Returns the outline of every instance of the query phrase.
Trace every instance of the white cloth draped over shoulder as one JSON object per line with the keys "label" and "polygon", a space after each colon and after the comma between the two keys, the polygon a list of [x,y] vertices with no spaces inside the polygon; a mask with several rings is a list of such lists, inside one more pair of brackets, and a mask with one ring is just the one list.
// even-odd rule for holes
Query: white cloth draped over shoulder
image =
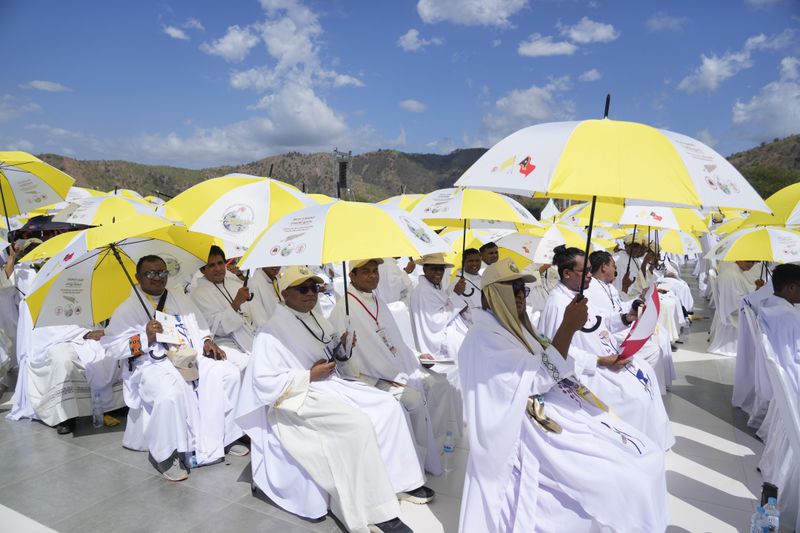
{"label": "white cloth draped over shoulder", "polygon": [[[125,401],[130,411],[122,446],[139,450],[148,450],[157,462],[165,461],[173,452],[195,452],[198,464],[206,464],[224,457],[224,447],[242,436],[242,431],[235,423],[234,412],[241,384],[241,375],[236,366],[227,361],[216,361],[203,355],[204,341],[212,337],[201,311],[188,297],[177,289],[168,291],[163,313],[180,315],[187,327],[182,341],[196,350],[199,373],[198,385],[185,381],[166,356],[164,346],[160,343],[149,345],[145,329],[157,306],[157,298],[148,296],[137,287],[115,311],[101,341],[108,355],[123,362],[123,389]],[[128,360],[133,350],[131,339],[140,344],[143,355],[134,358],[129,366]]]}
{"label": "white cloth draped over shoulder", "polygon": [[[528,338],[536,353],[531,353],[489,313],[479,311],[461,349],[460,362],[470,449],[462,501],[459,530],[463,532],[596,531],[608,529],[616,531],[663,531],[668,525],[664,457],[661,447],[630,425],[610,415],[579,395],[573,380],[579,365],[571,356],[564,359],[554,347],[542,348],[532,337]],[[558,434],[546,432],[525,413],[527,398],[534,394],[543,396],[545,414],[559,424],[563,431]],[[545,356],[559,373],[560,382],[556,382],[543,363]]]}
{"label": "white cloth draped over shoulder", "polygon": [[[400,404],[390,395],[358,381],[348,381],[334,375],[320,381],[310,381],[310,368],[319,360],[325,358],[325,347],[338,342],[332,325],[323,317],[308,313],[298,313],[281,304],[256,337],[254,351],[247,368],[237,416],[253,442],[253,480],[269,497],[295,514],[314,518],[324,515],[329,501],[331,509],[351,530],[363,530],[369,524],[388,520],[399,515],[399,506],[395,493],[416,488],[425,481],[407,420]],[[282,462],[287,455],[295,460]]]}
{"label": "white cloth draped over shoulder", "polygon": [[385,302],[389,304],[399,301],[408,304],[410,293],[413,287],[413,283],[406,272],[394,258],[383,258],[384,262],[379,265],[379,284],[375,291],[378,296]]}
{"label": "white cloth draped over shoulder", "polygon": [[264,318],[265,322],[270,318],[276,307],[282,300],[278,286],[278,279],[272,280],[260,267],[253,270],[248,282],[248,286],[254,295],[254,300],[258,301],[265,312]]}
{"label": "white cloth draped over shoulder", "polygon": [[[595,308],[591,298],[589,304],[589,321],[592,326],[596,316],[602,316],[602,324],[596,331],[589,333],[580,331],[575,333],[570,348],[570,355],[583,363],[584,371],[576,373],[581,382],[594,392],[602,401],[611,406],[621,418],[647,435],[664,450],[669,449],[674,443],[674,438],[659,390],[658,379],[650,364],[635,356],[623,370],[614,371],[604,367],[597,367],[596,362],[598,356],[615,355],[619,353],[619,347],[614,334],[626,327],[618,314],[605,316]],[[560,282],[550,294],[539,321],[539,329],[545,335],[552,338],[561,324],[566,307],[577,295]]]}
{"label": "white cloth draped over shoulder", "polygon": [[750,277],[735,263],[723,261],[717,281],[716,324],[708,349],[709,352],[722,355],[735,356],[738,336],[739,312],[743,297],[756,290],[754,283]]}

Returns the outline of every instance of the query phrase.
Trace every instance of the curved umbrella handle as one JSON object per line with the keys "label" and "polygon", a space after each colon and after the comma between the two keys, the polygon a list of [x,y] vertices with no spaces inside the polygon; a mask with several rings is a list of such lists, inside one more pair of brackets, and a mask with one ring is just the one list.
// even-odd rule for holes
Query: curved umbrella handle
{"label": "curved umbrella handle", "polygon": [[582,328],[579,330],[583,332],[590,333],[596,331],[600,326],[602,322],[602,317],[596,315],[595,318],[596,318],[596,322],[595,323],[592,327],[588,328]]}

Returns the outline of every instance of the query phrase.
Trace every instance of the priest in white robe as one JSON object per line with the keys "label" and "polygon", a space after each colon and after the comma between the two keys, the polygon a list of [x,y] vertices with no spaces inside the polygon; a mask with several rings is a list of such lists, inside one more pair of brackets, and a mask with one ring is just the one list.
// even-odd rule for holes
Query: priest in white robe
{"label": "priest in white robe", "polygon": [[269,319],[277,306],[282,302],[278,286],[278,280],[280,275],[281,267],[263,267],[254,269],[249,279],[248,287],[265,312],[265,320]]}
{"label": "priest in white robe", "polygon": [[456,279],[463,278],[465,282],[464,290],[461,296],[468,304],[470,310],[475,309],[481,309],[481,291],[480,287],[481,279],[480,271],[482,266],[481,256],[479,250],[471,248],[464,251],[463,262],[463,273],[461,268],[456,274]]}
{"label": "priest in white robe", "polygon": [[443,281],[445,269],[454,267],[445,261],[442,253],[425,255],[422,259],[423,273],[411,295],[410,307],[417,347],[420,351],[430,354],[436,359],[456,360],[456,365],[434,365],[433,370],[445,374],[453,385],[458,387],[457,356],[459,348],[468,329],[469,320],[468,316],[469,308],[467,301],[462,296],[466,286],[466,281],[460,279],[449,288],[444,286]]}
{"label": "priest in white robe", "polygon": [[400,401],[409,414],[417,447],[426,470],[436,476],[442,473],[439,442],[449,430],[457,437],[461,436],[462,407],[460,394],[449,382],[445,376],[424,368],[420,361],[432,359],[431,354],[423,354],[411,348],[403,337],[387,305],[374,291],[379,282],[379,265],[382,258],[349,262],[351,284],[348,288],[349,316],[343,298],[338,301],[329,319],[337,331],[353,330],[357,333],[358,342],[346,364],[340,365],[343,373],[391,394]]}
{"label": "priest in white robe", "polygon": [[214,337],[215,342],[225,351],[227,359],[243,371],[247,364],[248,357],[252,350],[254,336],[257,329],[267,321],[267,312],[258,301],[253,298],[249,290],[238,277],[227,273],[225,252],[217,246],[211,246],[207,263],[201,270],[203,277],[198,279],[190,296],[202,313]]}
{"label": "priest in white robe", "polygon": [[668,524],[667,496],[662,449],[641,432],[608,412],[602,398],[578,383],[582,362],[572,357],[570,344],[573,333],[587,321],[586,302],[569,302],[551,342],[544,339],[532,326],[525,312],[524,284],[533,278],[524,275],[507,259],[487,268],[482,279],[486,311],[477,313],[476,322],[463,343],[459,358],[470,447],[461,507],[459,530],[465,533],[533,532],[558,531],[580,532],[599,531],[664,531]]}
{"label": "priest in white robe", "polygon": [[715,314],[715,326],[708,349],[709,352],[722,355],[735,356],[738,336],[739,312],[743,297],[761,287],[764,283],[761,279],[754,283],[745,273],[754,267],[755,261],[738,261],[734,262],[724,262],[720,268],[720,272],[717,282],[717,298]]}
{"label": "priest in white robe", "polygon": [[[234,442],[244,434],[235,421],[235,408],[241,385],[241,374],[237,367],[225,360],[225,352],[216,345],[200,310],[180,289],[168,290],[166,263],[158,256],[144,256],[138,261],[136,276],[139,286],[132,289],[130,297],[115,310],[101,342],[108,356],[121,360],[123,367],[123,392],[126,405],[130,408],[123,444],[126,448],[149,452],[159,471],[170,481],[180,481],[187,478],[191,464],[187,464],[187,454],[193,454],[196,462],[200,466],[222,461],[226,451],[234,455],[247,455],[247,448]],[[178,316],[186,327],[178,329],[181,345],[196,351],[196,359],[185,359],[186,365],[179,370],[167,355],[167,345],[156,341],[157,334],[163,332],[163,325],[153,318],[159,306],[165,314]]]}
{"label": "priest in white robe", "polygon": [[[585,292],[594,309],[598,310],[603,316],[619,315],[630,312],[635,299],[623,303],[616,288],[612,283],[618,274],[615,261],[609,252],[597,251],[590,254],[592,280]],[[670,340],[660,326],[654,334],[637,353],[637,357],[645,360],[655,371],[661,394],[664,395],[677,375],[673,362]],[[622,342],[630,331],[630,328],[624,328],[615,334],[616,342]]]}
{"label": "priest in white robe", "polygon": [[479,252],[481,256],[482,263],[482,267],[484,269],[492,264],[496,263],[499,259],[499,249],[496,243],[492,242],[486,242],[479,248]]}
{"label": "priest in white robe", "polygon": [[[259,331],[247,370],[239,410],[239,419],[250,435],[254,452],[252,463],[254,481],[270,498],[294,513],[311,518],[323,516],[327,507],[352,531],[362,531],[373,525],[379,531],[411,531],[400,521],[397,494],[418,504],[433,499],[433,491],[423,485],[424,476],[403,409],[392,396],[358,381],[348,381],[338,377],[337,360],[346,357],[349,335],[340,334],[315,308],[323,280],[305,267],[288,267],[279,281],[284,304],[278,306],[270,321]],[[291,456],[293,462],[281,463],[280,454]],[[297,484],[306,490],[296,491]]]}
{"label": "priest in white robe", "polygon": [[[674,444],[674,438],[659,390],[658,379],[651,366],[635,355],[627,360],[619,360],[620,348],[614,334],[631,325],[636,316],[634,312],[604,316],[589,299],[588,305],[590,318],[587,327],[595,326],[597,316],[601,319],[599,328],[591,332],[578,331],[573,338],[570,352],[571,356],[585,359],[584,370],[578,378],[612,408],[621,418],[647,435],[665,451]],[[559,327],[566,308],[577,295],[584,267],[584,252],[578,249],[560,246],[555,249],[554,264],[558,265],[561,281],[551,293],[540,318],[539,327],[542,333],[549,337],[555,334]],[[585,291],[592,281],[591,273],[586,271]]]}

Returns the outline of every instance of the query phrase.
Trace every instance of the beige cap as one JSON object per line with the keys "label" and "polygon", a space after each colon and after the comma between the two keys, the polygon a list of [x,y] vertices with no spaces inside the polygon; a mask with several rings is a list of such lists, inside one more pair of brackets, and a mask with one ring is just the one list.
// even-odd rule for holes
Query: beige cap
{"label": "beige cap", "polygon": [[[646,235],[642,235],[641,233],[637,233],[635,239],[635,243],[644,246],[647,244],[647,239]],[[634,242],[634,236],[631,234],[625,236],[623,240],[624,244],[628,245]]]}
{"label": "beige cap", "polygon": [[417,262],[420,263],[424,266],[425,265],[441,265],[451,269],[454,265],[446,262],[444,258],[444,254],[440,253],[434,253],[422,256],[421,260]]}
{"label": "beige cap", "polygon": [[498,261],[486,268],[481,279],[481,287],[484,288],[493,283],[512,281],[520,279],[527,283],[535,282],[536,278],[532,274],[521,272],[517,265],[509,258]]}
{"label": "beige cap", "polygon": [[313,279],[318,283],[323,284],[324,280],[315,274],[306,266],[292,266],[285,269],[278,281],[279,290],[282,292],[288,288],[302,283],[309,279]]}
{"label": "beige cap", "polygon": [[352,272],[355,269],[364,266],[370,262],[374,261],[379,265],[384,263],[384,260],[381,258],[370,258],[366,259],[353,260],[348,262],[348,272]]}
{"label": "beige cap", "polygon": [[184,344],[171,348],[167,352],[167,356],[177,370],[186,381],[194,381],[199,379],[199,371],[196,351],[188,345]]}

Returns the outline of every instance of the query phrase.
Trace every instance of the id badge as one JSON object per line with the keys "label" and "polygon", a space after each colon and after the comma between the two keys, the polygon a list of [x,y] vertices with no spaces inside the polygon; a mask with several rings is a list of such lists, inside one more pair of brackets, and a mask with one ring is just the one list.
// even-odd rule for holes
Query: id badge
{"label": "id badge", "polygon": [[398,353],[393,343],[389,339],[386,333],[385,328],[380,328],[376,331],[384,344],[394,356]]}

